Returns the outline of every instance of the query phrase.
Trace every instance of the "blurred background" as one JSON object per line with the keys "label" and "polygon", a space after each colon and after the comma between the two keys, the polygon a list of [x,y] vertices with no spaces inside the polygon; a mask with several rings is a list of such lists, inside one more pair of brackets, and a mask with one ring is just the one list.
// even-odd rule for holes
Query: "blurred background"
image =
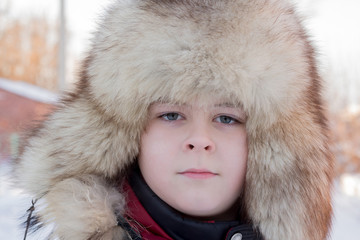
{"label": "blurred background", "polygon": [[[17,156],[19,149],[19,137],[22,131],[36,122],[40,121],[51,111],[59,93],[72,88],[79,70],[79,64],[89,48],[91,35],[104,10],[113,0],[1,0],[0,5],[0,239],[22,239],[23,231],[19,225],[19,218],[23,217],[32,200],[19,190],[11,186],[9,176],[11,159]],[[332,149],[336,157],[336,179],[333,192],[334,218],[330,239],[338,240],[343,239],[354,240],[360,237],[360,13],[360,0],[292,0],[297,7],[298,11],[304,18],[304,23],[317,50],[320,72],[324,80],[324,95],[328,103],[330,126],[332,133]]]}

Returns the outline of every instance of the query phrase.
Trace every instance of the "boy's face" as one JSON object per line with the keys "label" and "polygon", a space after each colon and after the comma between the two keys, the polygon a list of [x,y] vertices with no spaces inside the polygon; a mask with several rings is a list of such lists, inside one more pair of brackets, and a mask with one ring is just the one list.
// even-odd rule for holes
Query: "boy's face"
{"label": "boy's face", "polygon": [[225,104],[215,104],[209,107],[201,108],[196,105],[173,105],[165,103],[154,103],[149,110],[149,123],[141,139],[141,149],[139,157],[139,166],[145,180],[152,190],[164,201],[172,207],[185,214],[198,218],[209,217],[215,220],[231,218],[234,213],[231,208],[237,202],[241,192],[245,178],[247,157],[247,136],[245,128],[246,115],[240,108],[230,107]]}

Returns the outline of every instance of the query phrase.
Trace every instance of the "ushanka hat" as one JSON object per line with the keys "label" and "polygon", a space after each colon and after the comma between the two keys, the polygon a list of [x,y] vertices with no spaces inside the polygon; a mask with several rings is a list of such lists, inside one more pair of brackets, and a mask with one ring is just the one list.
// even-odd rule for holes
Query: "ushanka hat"
{"label": "ushanka hat", "polygon": [[76,89],[64,97],[55,110],[28,138],[21,156],[16,163],[16,173],[19,184],[37,199],[38,209],[34,212],[38,224],[54,226],[53,236],[62,239],[121,239],[122,228],[116,225],[116,215],[125,212],[124,197],[114,182],[121,181],[123,172],[135,161],[139,151],[140,136],[146,125],[148,108],[153,102],[189,103],[195,99],[204,104],[214,99],[219,99],[242,107],[247,115],[246,129],[248,136],[248,161],[244,199],[247,213],[254,226],[258,228],[266,240],[322,240],[326,238],[331,221],[330,191],[332,175],[333,159],[329,150],[327,121],[324,115],[321,93],[321,80],[318,74],[313,49],[293,7],[286,0],[116,0],[107,10],[92,40],[92,46],[83,64]]}

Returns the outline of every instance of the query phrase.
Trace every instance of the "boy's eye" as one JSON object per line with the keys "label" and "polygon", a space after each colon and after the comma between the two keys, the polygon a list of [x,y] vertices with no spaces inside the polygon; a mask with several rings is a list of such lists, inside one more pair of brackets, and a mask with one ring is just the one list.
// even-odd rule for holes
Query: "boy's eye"
{"label": "boy's eye", "polygon": [[215,121],[220,123],[227,124],[234,124],[239,122],[235,119],[229,116],[223,115],[221,116],[219,116],[215,118]]}
{"label": "boy's eye", "polygon": [[177,113],[171,112],[169,113],[167,113],[160,116],[162,118],[168,121],[173,121],[181,119],[181,115]]}

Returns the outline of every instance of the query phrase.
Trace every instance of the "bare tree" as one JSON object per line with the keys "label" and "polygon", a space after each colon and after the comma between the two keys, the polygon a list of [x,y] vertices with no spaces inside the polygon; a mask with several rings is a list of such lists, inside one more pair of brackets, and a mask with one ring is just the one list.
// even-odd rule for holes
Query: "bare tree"
{"label": "bare tree", "polygon": [[52,90],[57,90],[57,64],[58,42],[56,37],[58,26],[55,24],[51,24],[47,18],[34,16],[26,19],[12,19],[8,17],[6,11],[1,11],[0,16],[0,77],[8,78],[14,80],[19,80],[27,82]]}

